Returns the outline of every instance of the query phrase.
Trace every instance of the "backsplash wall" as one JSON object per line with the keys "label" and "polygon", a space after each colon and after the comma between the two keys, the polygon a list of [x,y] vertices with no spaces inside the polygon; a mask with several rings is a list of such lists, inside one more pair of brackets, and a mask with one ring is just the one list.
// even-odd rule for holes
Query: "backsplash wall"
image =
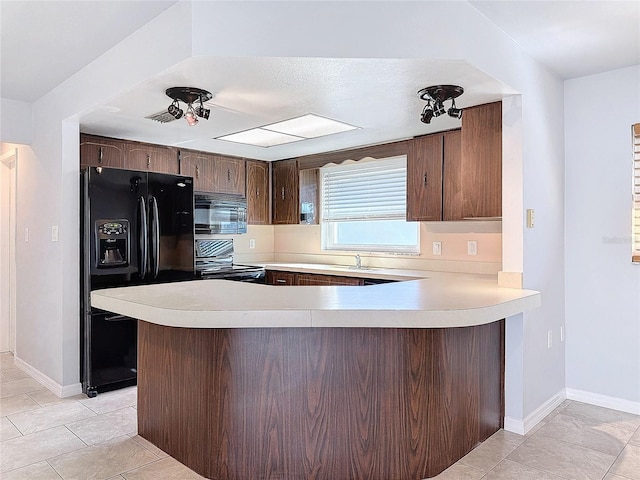
{"label": "backsplash wall", "polygon": [[[501,269],[502,244],[501,246],[501,221],[470,221],[468,222],[421,222],[420,229],[421,255],[405,255],[360,253],[363,266],[376,267],[495,274]],[[278,225],[274,227],[274,258],[275,262],[318,263],[348,265],[355,264],[355,252],[322,251],[321,246],[321,227],[317,225]],[[478,245],[478,253],[475,257],[467,255],[467,240],[476,240]],[[432,241],[442,241],[442,255],[436,256],[432,254]]]}
{"label": "backsplash wall", "polygon": [[[501,238],[501,221],[470,221],[468,222],[424,222],[420,224],[421,255],[404,255],[360,253],[363,266],[383,268],[394,268],[492,274],[496,274],[501,268],[502,245]],[[247,234],[223,237],[234,239],[235,263],[268,262],[314,263],[349,265],[355,264],[355,252],[322,251],[321,246],[321,227],[317,225],[249,225]],[[467,240],[476,240],[478,245],[478,253],[475,257],[467,255]],[[442,241],[442,255],[436,256],[432,254],[432,241]],[[254,242],[254,248],[250,248],[252,238]],[[203,235],[197,238],[211,238]]]}

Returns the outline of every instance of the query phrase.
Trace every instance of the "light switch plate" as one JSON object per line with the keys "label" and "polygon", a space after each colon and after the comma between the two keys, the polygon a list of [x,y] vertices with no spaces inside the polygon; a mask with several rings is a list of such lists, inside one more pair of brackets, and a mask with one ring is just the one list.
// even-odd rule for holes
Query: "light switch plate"
{"label": "light switch plate", "polygon": [[468,255],[473,256],[477,255],[477,241],[476,241],[471,240],[467,242],[468,250]]}
{"label": "light switch plate", "polygon": [[526,212],[526,220],[527,228],[534,228],[535,226],[535,210],[533,209],[527,209]]}
{"label": "light switch plate", "polygon": [[51,241],[54,242],[58,242],[59,240],[59,230],[57,225],[53,225],[51,228]]}
{"label": "light switch plate", "polygon": [[250,239],[249,242],[249,248],[251,249],[255,249],[255,239]]}
{"label": "light switch plate", "polygon": [[440,241],[435,241],[433,242],[432,243],[432,251],[433,255],[442,255],[442,242]]}

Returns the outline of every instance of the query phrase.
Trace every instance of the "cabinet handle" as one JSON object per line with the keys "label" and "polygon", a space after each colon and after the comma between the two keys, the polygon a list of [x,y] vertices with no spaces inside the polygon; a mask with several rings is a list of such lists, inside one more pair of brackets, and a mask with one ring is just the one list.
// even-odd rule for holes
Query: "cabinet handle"
{"label": "cabinet handle", "polygon": [[103,163],[103,148],[101,147],[99,147],[98,163],[101,164]]}
{"label": "cabinet handle", "polygon": [[151,164],[150,156],[151,155],[147,154],[147,168],[150,168]]}
{"label": "cabinet handle", "polygon": [[229,183],[231,180],[231,174],[229,168],[227,171],[227,179]]}
{"label": "cabinet handle", "polygon": [[285,187],[282,187],[281,191],[281,195],[283,202],[285,199]]}
{"label": "cabinet handle", "polygon": [[260,193],[260,192],[259,188],[256,188],[256,197],[259,197]]}
{"label": "cabinet handle", "polygon": [[427,174],[425,173],[423,177],[423,186],[427,187]]}
{"label": "cabinet handle", "polygon": [[197,164],[195,168],[196,178],[199,178],[200,174],[200,170],[198,165]]}
{"label": "cabinet handle", "polygon": [[283,284],[287,283],[286,282],[286,280],[282,279],[276,279],[276,283]]}

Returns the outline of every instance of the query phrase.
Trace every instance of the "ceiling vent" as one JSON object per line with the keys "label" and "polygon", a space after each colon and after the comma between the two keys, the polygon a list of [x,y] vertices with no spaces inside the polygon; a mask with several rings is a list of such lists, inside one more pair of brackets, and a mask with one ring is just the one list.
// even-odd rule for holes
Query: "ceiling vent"
{"label": "ceiling vent", "polygon": [[150,115],[145,117],[145,118],[156,121],[162,123],[167,123],[176,120],[176,118],[165,109],[159,112]]}

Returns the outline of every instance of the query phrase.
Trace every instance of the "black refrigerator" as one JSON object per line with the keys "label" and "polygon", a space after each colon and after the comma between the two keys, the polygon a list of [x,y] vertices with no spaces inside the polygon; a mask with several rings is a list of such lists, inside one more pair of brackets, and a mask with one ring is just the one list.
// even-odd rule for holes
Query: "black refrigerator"
{"label": "black refrigerator", "polygon": [[193,179],[189,177],[100,167],[89,167],[81,172],[81,375],[83,392],[92,397],[98,393],[137,384],[137,320],[90,307],[91,291],[106,288],[189,280],[194,278],[194,220]]}

